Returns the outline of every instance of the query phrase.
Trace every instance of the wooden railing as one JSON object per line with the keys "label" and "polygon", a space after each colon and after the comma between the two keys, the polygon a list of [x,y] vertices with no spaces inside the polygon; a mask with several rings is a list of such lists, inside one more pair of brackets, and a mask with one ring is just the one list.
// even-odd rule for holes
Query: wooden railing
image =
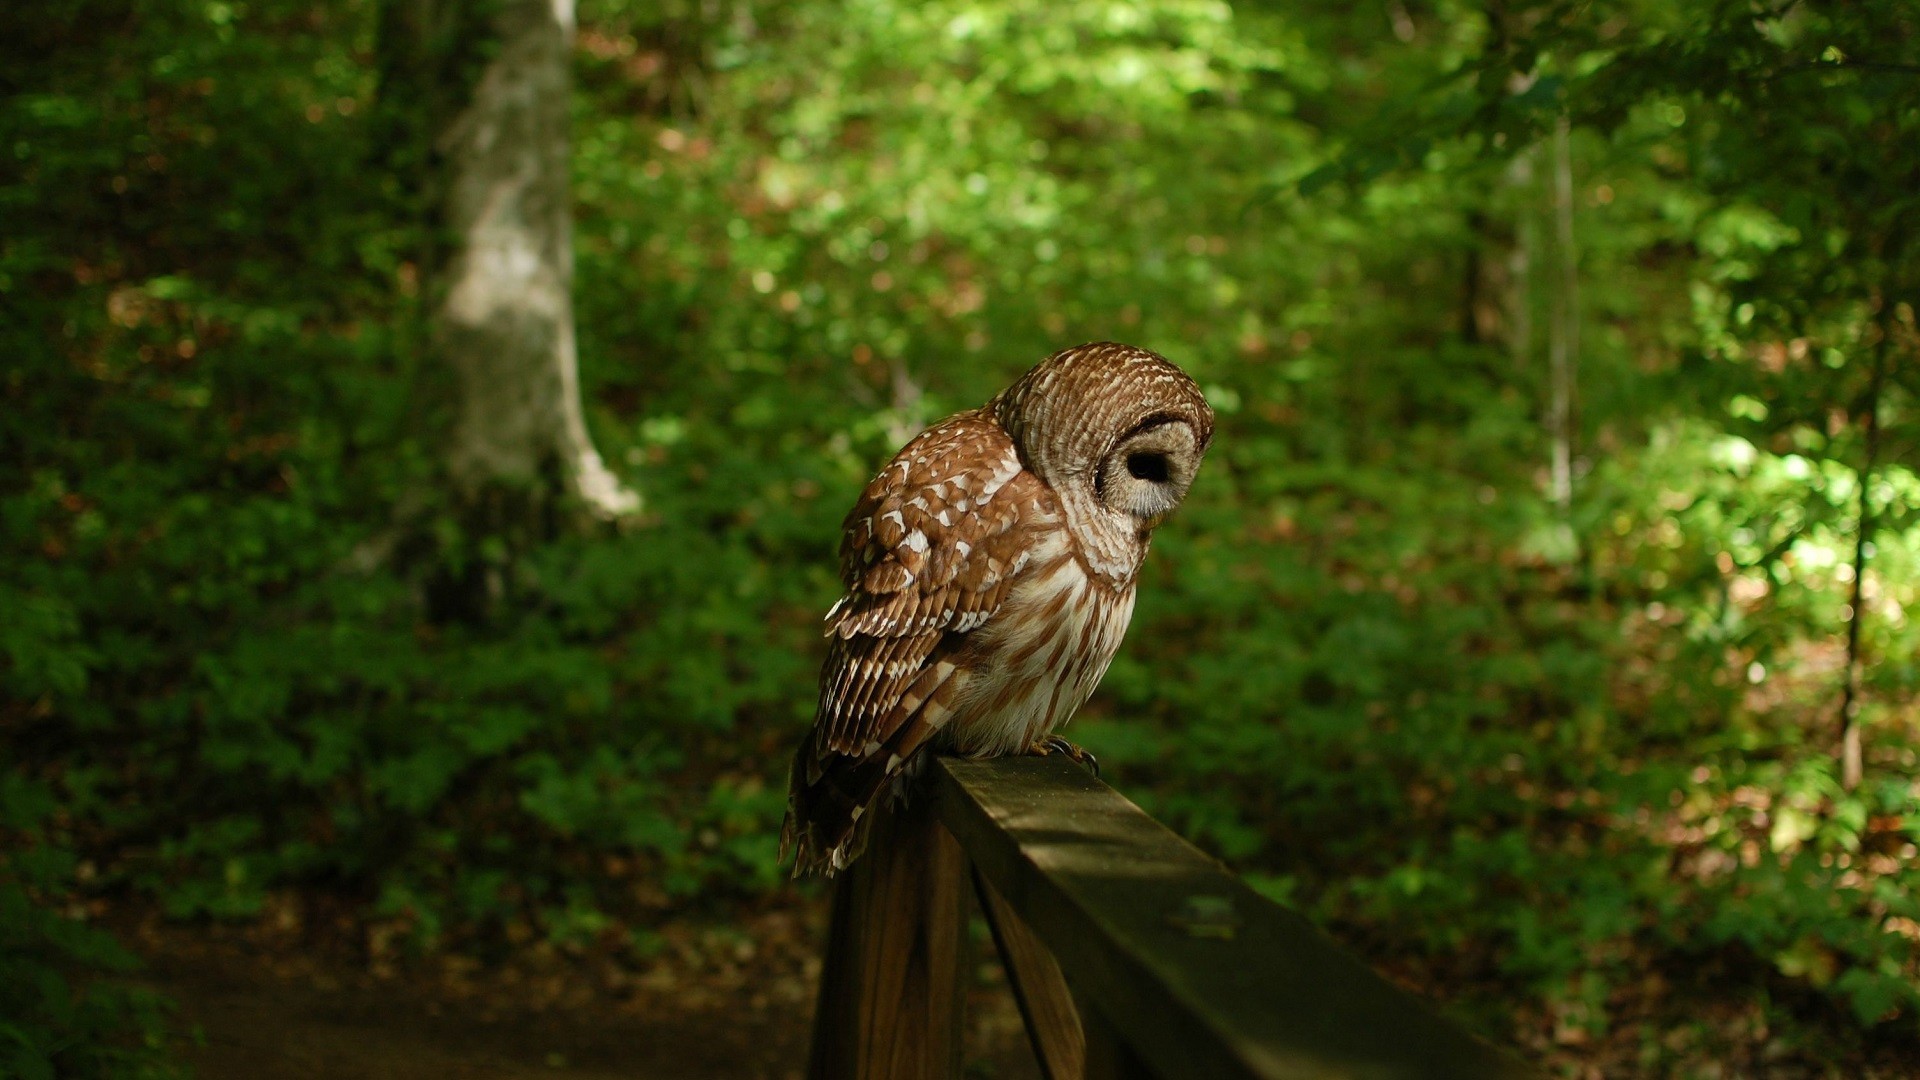
{"label": "wooden railing", "polygon": [[813,1080],[955,1080],[961,1076],[969,893],[976,893],[1000,953],[1045,1078],[1287,1078],[1291,1080],[1448,1078],[1506,1080],[1537,1075],[1382,979],[1299,916],[1268,900],[1081,767],[1057,756],[981,761],[938,758],[913,802],[877,820],[867,852],[837,881],[808,1071]]}

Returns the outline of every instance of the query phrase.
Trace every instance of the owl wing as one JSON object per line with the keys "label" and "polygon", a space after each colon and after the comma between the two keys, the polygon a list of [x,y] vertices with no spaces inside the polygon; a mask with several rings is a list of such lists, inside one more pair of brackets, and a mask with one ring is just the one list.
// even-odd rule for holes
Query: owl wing
{"label": "owl wing", "polygon": [[848,591],[827,616],[829,644],[814,729],[795,757],[784,843],[799,843],[796,874],[814,868],[838,869],[857,852],[854,825],[886,780],[945,722],[966,676],[955,659],[967,635],[993,617],[1028,558],[1023,528],[1052,496],[1024,467],[1010,438],[991,418],[977,410],[950,418],[911,441],[867,487],[845,520],[840,572]]}

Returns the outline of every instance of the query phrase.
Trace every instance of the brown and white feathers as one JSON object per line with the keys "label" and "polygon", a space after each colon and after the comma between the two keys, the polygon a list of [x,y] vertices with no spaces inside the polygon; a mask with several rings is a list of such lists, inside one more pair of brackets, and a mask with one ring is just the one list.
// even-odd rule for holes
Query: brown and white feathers
{"label": "brown and white feathers", "polygon": [[928,748],[978,757],[1023,753],[1069,719],[1096,687],[1123,638],[1133,607],[1135,579],[1153,530],[1183,499],[1212,437],[1213,414],[1193,380],[1159,355],[1127,345],[1096,343],[1056,352],[983,407],[947,417],[915,438],[869,483],[846,518],[839,558],[846,593],[827,615],[829,646],[814,726],[795,754],[781,851],[797,848],[795,873],[842,870],[864,846],[862,819],[891,780]]}

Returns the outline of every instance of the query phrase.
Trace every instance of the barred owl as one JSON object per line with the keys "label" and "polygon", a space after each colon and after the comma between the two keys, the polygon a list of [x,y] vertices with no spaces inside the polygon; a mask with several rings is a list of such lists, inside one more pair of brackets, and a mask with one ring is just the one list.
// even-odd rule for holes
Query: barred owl
{"label": "barred owl", "polygon": [[903,783],[918,755],[932,749],[973,757],[1021,754],[1067,745],[1051,736],[1089,697],[1115,654],[1131,617],[1137,576],[1153,531],[1184,498],[1212,438],[1213,413],[1194,381],[1162,356],[1132,346],[1097,342],[1057,352],[980,408],[946,418],[912,439],[867,486],[845,520],[839,567],[847,591],[827,616],[829,643],[814,726],[794,756],[781,855],[796,847],[795,874],[843,869],[865,843],[861,818],[890,783]]}

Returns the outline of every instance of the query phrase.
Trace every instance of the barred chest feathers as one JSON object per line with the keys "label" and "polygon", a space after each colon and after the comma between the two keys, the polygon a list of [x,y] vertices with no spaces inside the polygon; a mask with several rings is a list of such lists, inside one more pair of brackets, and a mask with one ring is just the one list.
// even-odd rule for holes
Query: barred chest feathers
{"label": "barred chest feathers", "polygon": [[1066,534],[1055,531],[1037,551],[1026,575],[1009,593],[1001,613],[977,634],[978,665],[955,703],[952,721],[935,740],[939,748],[970,757],[994,757],[1022,753],[1066,723],[1100,684],[1133,618],[1133,581],[1115,587],[1090,574],[1069,549]]}

